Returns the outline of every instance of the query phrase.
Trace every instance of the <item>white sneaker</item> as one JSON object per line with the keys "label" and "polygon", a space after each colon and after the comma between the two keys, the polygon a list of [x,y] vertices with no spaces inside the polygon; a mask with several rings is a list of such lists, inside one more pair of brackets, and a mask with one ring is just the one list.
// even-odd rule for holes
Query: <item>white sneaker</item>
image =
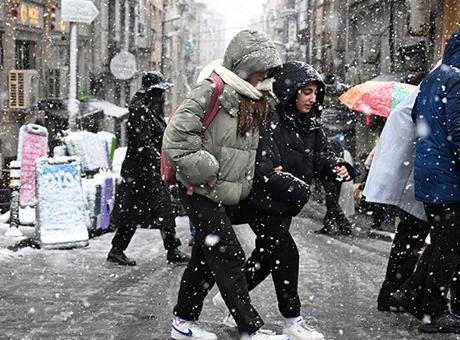
{"label": "white sneaker", "polygon": [[290,340],[289,336],[283,335],[277,335],[273,333],[275,332],[264,330],[258,330],[257,332],[251,335],[248,335],[241,337],[241,340]]}
{"label": "white sneaker", "polygon": [[304,319],[300,316],[295,322],[283,329],[283,334],[287,335],[292,340],[324,340],[324,335],[316,331],[312,328],[306,325]]}
{"label": "white sneaker", "polygon": [[176,317],[172,323],[171,334],[171,338],[175,340],[191,339],[200,340],[218,340],[217,336],[213,333],[208,332],[198,327],[195,322],[187,321],[180,319]]}
{"label": "white sneaker", "polygon": [[219,309],[223,312],[225,316],[224,317],[222,321],[223,324],[229,327],[235,328],[238,326],[237,325],[234,319],[228,309],[224,301],[220,292],[218,292],[212,299],[212,303]]}

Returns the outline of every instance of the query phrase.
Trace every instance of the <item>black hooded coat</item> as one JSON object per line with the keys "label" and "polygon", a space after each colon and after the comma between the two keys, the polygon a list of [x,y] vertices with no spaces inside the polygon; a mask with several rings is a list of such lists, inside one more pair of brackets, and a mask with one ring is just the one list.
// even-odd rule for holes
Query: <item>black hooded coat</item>
{"label": "black hooded coat", "polygon": [[[286,63],[275,75],[273,90],[279,102],[268,121],[258,148],[254,186],[248,201],[249,205],[260,211],[271,215],[296,216],[309,199],[311,182],[313,177],[329,180],[335,180],[337,176],[333,171],[336,165],[345,165],[353,179],[355,173],[353,167],[342,159],[336,157],[333,151],[329,148],[328,143],[320,122],[320,111],[324,99],[325,85],[319,73],[311,66],[302,62],[291,61]],[[298,92],[310,82],[316,82],[319,87],[316,104],[312,107],[309,118],[303,119],[296,113],[295,103]],[[282,165],[282,173],[277,173],[273,169]]]}
{"label": "black hooded coat", "polygon": [[163,105],[161,97],[162,90],[156,90],[145,93],[138,91],[130,103],[127,127],[128,143],[126,156],[122,164],[121,172],[122,182],[117,190],[111,221],[112,227],[116,228],[123,223],[138,227],[163,229],[166,224],[174,223],[174,217],[171,197],[168,189],[161,178],[160,169],[160,155],[164,130],[166,126],[163,113]]}

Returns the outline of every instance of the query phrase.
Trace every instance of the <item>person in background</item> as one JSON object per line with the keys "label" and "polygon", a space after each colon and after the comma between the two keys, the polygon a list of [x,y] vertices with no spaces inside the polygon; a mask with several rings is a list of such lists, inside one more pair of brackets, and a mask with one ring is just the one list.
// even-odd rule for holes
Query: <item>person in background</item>
{"label": "person in background", "polygon": [[[326,213],[323,220],[324,227],[314,232],[318,234],[329,235],[351,235],[352,231],[350,222],[345,215],[339,203],[341,189],[343,184],[342,181],[332,181],[323,179],[320,180],[325,192]],[[344,155],[343,145],[344,141],[343,135],[337,137],[330,145],[332,150],[337,158],[343,159]]]}
{"label": "person in background", "polygon": [[266,120],[268,109],[267,94],[258,90],[256,86],[267,77],[268,70],[281,66],[281,59],[274,45],[264,33],[251,30],[245,30],[238,33],[230,42],[225,52],[223,64],[215,67],[214,72],[225,84],[219,99],[220,108],[211,125],[203,132],[202,119],[210,104],[213,86],[209,80],[201,81],[181,104],[174,118],[166,129],[163,140],[164,151],[170,164],[177,169],[177,178],[180,183],[179,193],[185,210],[195,228],[195,239],[190,260],[183,274],[171,328],[171,339],[190,339],[215,340],[218,336],[199,327],[196,322],[200,316],[204,300],[215,282],[237,325],[241,339],[256,340],[288,340],[287,336],[267,334],[260,331],[264,322],[251,303],[244,272],[245,255],[228,215],[228,209],[247,197],[252,187],[259,133]]}
{"label": "person in background", "polygon": [[116,230],[112,243],[112,247],[107,256],[107,261],[122,265],[132,266],[136,265],[136,261],[129,258],[124,254],[134,234],[137,227],[150,228],[159,228],[166,251],[166,258],[169,263],[187,263],[190,257],[182,252],[177,248],[182,244],[176,236],[176,230],[175,217],[171,195],[160,174],[160,155],[163,133],[166,126],[164,118],[164,92],[171,86],[160,72],[145,72],[142,78],[142,87],[132,98],[129,108],[129,116],[127,125],[128,141],[127,153],[122,164],[121,173],[122,180],[115,197],[114,207],[111,216],[111,228]]}
{"label": "person in background", "polygon": [[410,117],[419,90],[415,90],[404,99],[391,113],[385,125],[374,153],[363,194],[368,202],[391,205],[395,206],[398,212],[399,221],[392,244],[385,275],[377,300],[377,309],[381,311],[391,311],[400,306],[393,301],[392,296],[412,274],[414,270],[429,231],[429,226],[422,203],[415,199],[413,175],[413,167],[415,151],[415,125]]}
{"label": "person in background", "polygon": [[[350,219],[355,213],[355,201],[353,195],[353,188],[354,180],[342,183],[340,191],[339,199],[339,203],[342,210],[348,222]],[[334,137],[337,143],[342,146],[343,152],[343,159],[354,167],[354,161],[353,157],[350,152],[346,147],[346,140],[344,134],[338,134]],[[356,176],[358,176],[358,172],[355,168]]]}
{"label": "person in background", "polygon": [[[367,205],[371,213],[372,220],[372,224],[369,229],[381,230],[383,222],[390,221],[394,216],[394,208],[388,204],[376,203],[372,203],[368,202]],[[369,172],[371,168],[377,148],[377,143],[367,156],[364,162],[365,175],[364,186],[364,190],[366,185]],[[368,201],[363,193],[362,200],[363,204]],[[393,221],[389,223],[395,223]]]}

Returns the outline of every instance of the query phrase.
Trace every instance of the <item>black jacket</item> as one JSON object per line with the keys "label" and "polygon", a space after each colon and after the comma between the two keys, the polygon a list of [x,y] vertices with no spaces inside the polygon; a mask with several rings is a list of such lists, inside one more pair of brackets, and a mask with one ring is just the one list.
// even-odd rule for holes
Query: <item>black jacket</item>
{"label": "black jacket", "polygon": [[163,134],[166,124],[163,114],[163,104],[160,93],[155,94],[138,92],[131,101],[127,126],[128,144],[126,156],[122,164],[121,172],[122,182],[117,190],[112,218],[112,227],[117,227],[122,223],[128,223],[143,227],[153,228],[161,228],[163,223],[173,220],[171,198],[168,189],[161,178],[160,169],[160,154]]}
{"label": "black jacket", "polygon": [[[323,103],[325,86],[319,74],[310,65],[299,62],[287,62],[275,77],[274,90],[275,94],[280,101],[270,116],[258,148],[254,186],[248,201],[256,210],[272,215],[296,216],[309,199],[311,181],[313,177],[329,180],[335,180],[337,176],[333,171],[334,167],[338,165],[346,165],[351,176],[355,176],[353,167],[342,159],[336,157],[329,145],[320,122],[320,107]],[[319,86],[316,105],[312,108],[310,119],[302,120],[295,112],[295,100],[298,91],[311,81],[315,81]],[[277,173],[273,169],[278,166],[282,166],[282,173]]]}

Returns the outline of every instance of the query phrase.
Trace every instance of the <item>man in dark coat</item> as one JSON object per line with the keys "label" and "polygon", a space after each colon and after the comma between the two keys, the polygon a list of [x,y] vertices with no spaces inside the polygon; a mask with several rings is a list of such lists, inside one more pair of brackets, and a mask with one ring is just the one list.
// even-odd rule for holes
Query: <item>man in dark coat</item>
{"label": "man in dark coat", "polygon": [[[460,262],[460,30],[458,30],[448,39],[441,64],[422,81],[419,93],[412,111],[412,117],[417,127],[417,136],[414,172],[416,199],[423,202],[430,227],[431,244],[424,252],[414,273],[403,285],[400,292],[395,293],[393,297],[399,305],[411,309],[414,302],[422,301],[421,306],[414,314],[419,317],[426,315],[420,329],[424,332],[449,332],[460,333],[460,317],[452,313],[449,307],[447,297],[453,276],[458,270]],[[454,312],[458,312],[455,302],[451,307]]]}
{"label": "man in dark coat", "polygon": [[163,134],[166,127],[163,108],[164,104],[164,91],[171,87],[160,72],[148,72],[143,75],[142,82],[142,87],[135,95],[130,104],[127,128],[128,136],[128,146],[126,156],[121,169],[122,182],[116,194],[114,208],[111,218],[112,227],[118,229],[112,241],[112,247],[106,260],[122,265],[136,265],[135,261],[128,258],[124,253],[137,227],[150,228],[159,228],[167,254],[167,261],[171,263],[187,262],[189,257],[178,250],[181,243],[176,236],[175,227],[175,217],[170,193],[160,174],[160,156]]}

